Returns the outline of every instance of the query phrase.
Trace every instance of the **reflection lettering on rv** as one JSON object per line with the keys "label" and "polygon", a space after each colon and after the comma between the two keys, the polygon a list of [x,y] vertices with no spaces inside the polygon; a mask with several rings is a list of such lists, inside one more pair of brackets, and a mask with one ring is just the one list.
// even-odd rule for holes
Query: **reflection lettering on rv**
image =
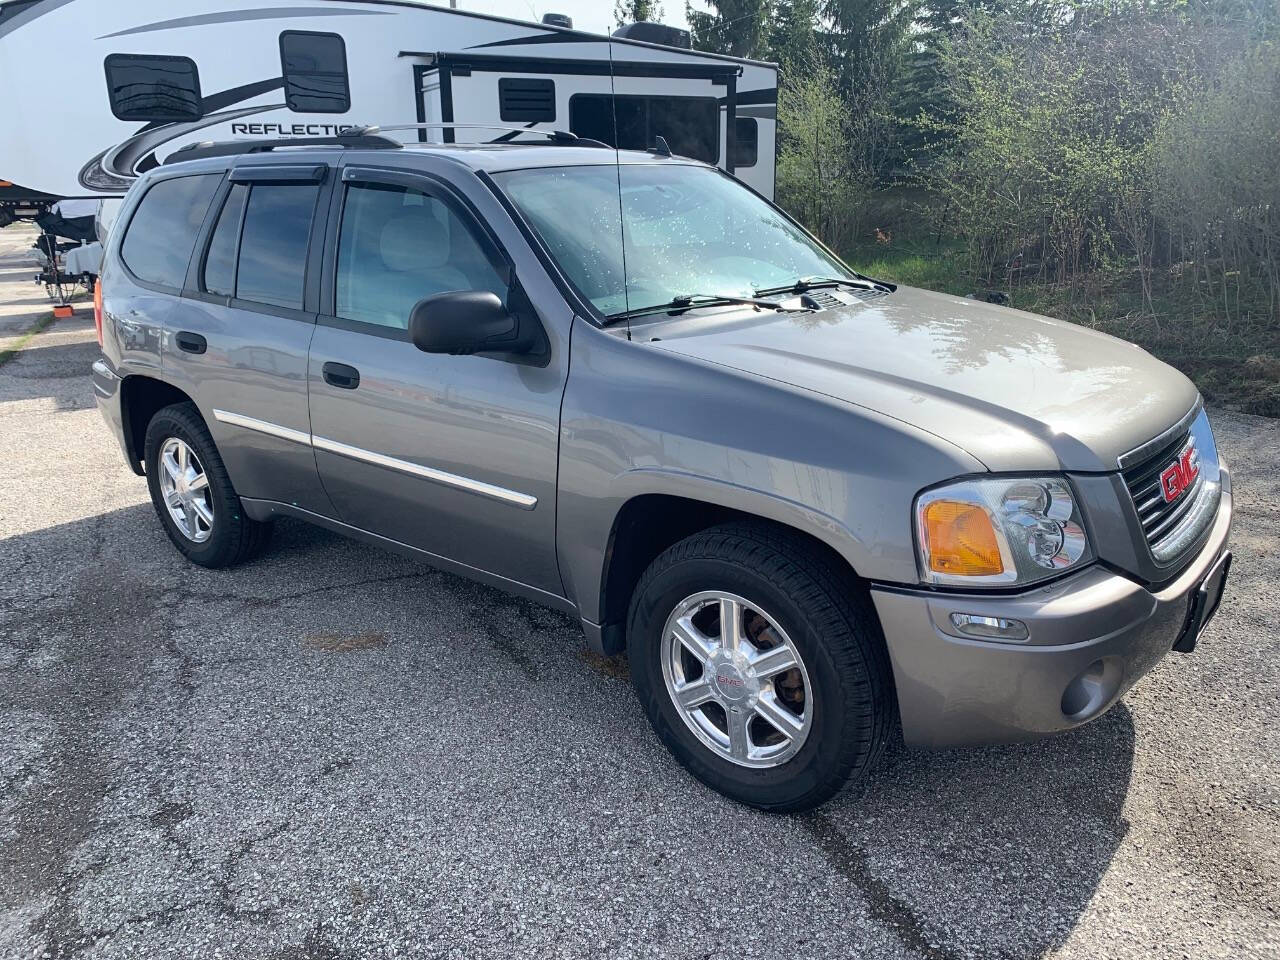
{"label": "reflection lettering on rv", "polygon": [[315,124],[238,123],[232,123],[231,128],[232,135],[261,136],[334,136],[352,128],[351,125]]}

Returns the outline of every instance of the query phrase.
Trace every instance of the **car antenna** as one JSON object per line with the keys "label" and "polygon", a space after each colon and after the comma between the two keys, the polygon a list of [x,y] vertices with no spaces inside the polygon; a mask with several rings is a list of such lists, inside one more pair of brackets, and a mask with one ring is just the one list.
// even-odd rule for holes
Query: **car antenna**
{"label": "car antenna", "polygon": [[659,135],[655,137],[655,142],[653,147],[649,148],[647,152],[660,157],[672,157],[672,152],[666,140],[663,136]]}

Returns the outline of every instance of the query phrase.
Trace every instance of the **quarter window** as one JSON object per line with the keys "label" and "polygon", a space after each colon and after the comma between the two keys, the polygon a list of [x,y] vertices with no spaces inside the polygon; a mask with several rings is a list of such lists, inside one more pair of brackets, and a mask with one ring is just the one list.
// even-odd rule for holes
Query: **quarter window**
{"label": "quarter window", "polygon": [[121,54],[111,54],[104,61],[110,107],[114,116],[124,121],[186,121],[200,119],[203,113],[198,72],[195,62],[185,57]]}
{"label": "quarter window", "polygon": [[570,98],[570,130],[577,135],[601,141],[621,149],[645,150],[653,146],[657,136],[663,136],[673,153],[714,164],[720,159],[719,106],[716,98],[662,97],[598,94],[577,94]]}
{"label": "quarter window", "polygon": [[441,199],[408,187],[380,184],[358,184],[347,188],[338,249],[335,310],[339,318],[402,330],[407,329],[410,312],[418,301],[443,292],[487,290],[506,300],[507,283],[469,226]]}
{"label": "quarter window", "polygon": [[305,271],[311,226],[319,190],[319,185],[284,184],[252,184],[245,209],[235,281],[235,296],[239,299],[294,309],[302,309]]}
{"label": "quarter window", "polygon": [[286,31],[280,35],[280,52],[287,104],[292,111],[302,113],[346,113],[350,107],[350,94],[344,40],[338,34],[297,31]]}
{"label": "quarter window", "polygon": [[249,189],[246,184],[234,184],[221,211],[209,247],[204,269],[203,287],[206,292],[232,297],[235,292],[236,257],[239,240],[242,217]]}
{"label": "quarter window", "polygon": [[196,238],[221,179],[221,174],[182,177],[162,180],[149,187],[130,223],[121,246],[121,256],[128,269],[141,280],[177,290],[182,289]]}

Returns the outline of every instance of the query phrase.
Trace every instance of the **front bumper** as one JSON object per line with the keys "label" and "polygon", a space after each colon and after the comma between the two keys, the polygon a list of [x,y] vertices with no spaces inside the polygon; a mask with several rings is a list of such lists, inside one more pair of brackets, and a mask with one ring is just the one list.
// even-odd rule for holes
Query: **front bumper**
{"label": "front bumper", "polygon": [[[1212,531],[1200,553],[1175,580],[1155,593],[1126,577],[1096,565],[1062,581],[1015,596],[966,595],[891,588],[872,589],[892,662],[906,743],[931,747],[1029,740],[1079,726],[1104,713],[1169,651],[1185,627],[1195,591],[1226,549],[1232,515],[1230,488],[1224,490]],[[983,641],[959,636],[949,620],[952,612],[1022,620],[1030,628],[1029,642],[1022,644]]]}

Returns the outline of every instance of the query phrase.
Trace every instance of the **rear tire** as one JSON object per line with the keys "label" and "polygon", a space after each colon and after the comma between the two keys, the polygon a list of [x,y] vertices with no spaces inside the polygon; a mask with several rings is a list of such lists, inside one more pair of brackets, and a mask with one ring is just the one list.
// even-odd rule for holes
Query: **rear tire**
{"label": "rear tire", "polygon": [[[737,522],[695,534],[663,552],[645,572],[633,595],[628,624],[628,653],[633,683],[658,737],[691,773],[719,792],[742,803],[769,811],[799,812],[821,805],[852,779],[864,778],[882,755],[897,712],[887,651],[871,600],[852,577],[812,543],[766,523]],[[728,641],[721,621],[728,616],[737,622]],[[793,664],[786,672],[764,675],[779,664]],[[691,708],[677,705],[676,698],[704,703]]]}
{"label": "rear tire", "polygon": [[246,516],[207,426],[192,402],[170,405],[155,413],[147,428],[144,447],[145,470],[152,501],[165,531],[177,549],[191,562],[209,568],[222,568],[235,565],[260,553],[269,541],[271,524],[256,521]]}

